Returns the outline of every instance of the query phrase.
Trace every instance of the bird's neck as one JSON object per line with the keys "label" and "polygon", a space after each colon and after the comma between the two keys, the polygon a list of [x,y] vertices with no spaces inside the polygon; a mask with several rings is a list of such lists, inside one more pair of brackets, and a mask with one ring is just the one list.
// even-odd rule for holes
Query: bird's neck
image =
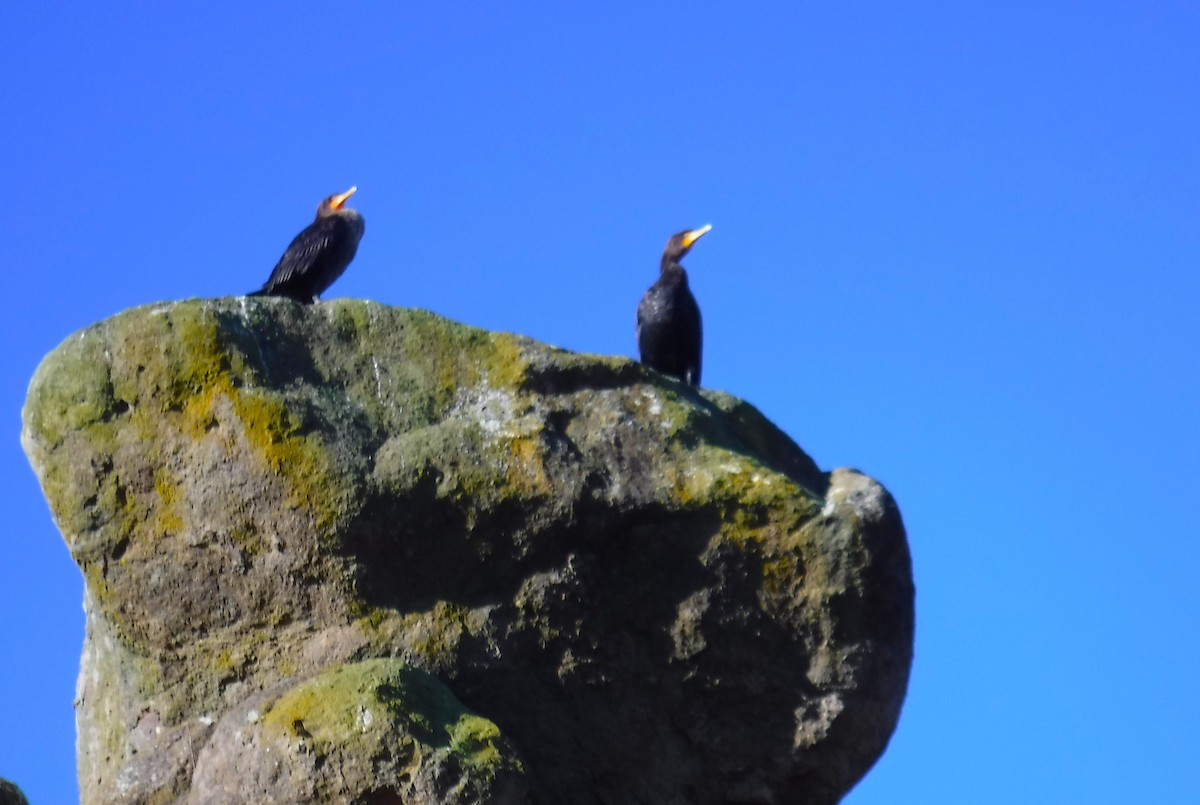
{"label": "bird's neck", "polygon": [[660,266],[660,270],[663,275],[672,274],[680,274],[686,277],[686,273],[683,267],[673,257],[663,256]]}
{"label": "bird's neck", "polygon": [[686,272],[680,264],[674,262],[668,263],[665,260],[662,265],[659,279],[656,285],[666,288],[688,290],[688,278]]}
{"label": "bird's neck", "polygon": [[362,218],[357,211],[349,208],[343,208],[324,215],[318,215],[317,222],[319,223],[324,222],[328,225],[338,225],[332,222],[339,221],[348,226],[354,231],[361,233],[363,226]]}

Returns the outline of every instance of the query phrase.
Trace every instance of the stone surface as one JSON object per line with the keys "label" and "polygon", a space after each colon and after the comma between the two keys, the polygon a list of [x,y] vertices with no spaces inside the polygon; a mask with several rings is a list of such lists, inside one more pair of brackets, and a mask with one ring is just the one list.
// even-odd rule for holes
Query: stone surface
{"label": "stone surface", "polygon": [[198,756],[188,802],[197,804],[254,802],[303,803],[365,802],[442,803],[524,803],[526,790],[519,760],[494,723],[468,712],[437,679],[396,659],[377,659],[337,666],[295,685],[286,681],[240,703],[223,716]]}
{"label": "stone surface", "polygon": [[84,803],[242,802],[473,803],[835,803],[886,748],[907,684],[913,636],[913,590],[905,535],[895,504],[881,485],[850,469],[825,473],[751,406],[723,393],[688,389],[627,359],[573,354],[509,334],[484,332],[422,312],[345,299],[304,307],[285,300],[232,298],[135,308],[70,337],[37,369],[23,415],[22,441],[64,537],[86,580],[87,629],[77,700],[79,783]]}

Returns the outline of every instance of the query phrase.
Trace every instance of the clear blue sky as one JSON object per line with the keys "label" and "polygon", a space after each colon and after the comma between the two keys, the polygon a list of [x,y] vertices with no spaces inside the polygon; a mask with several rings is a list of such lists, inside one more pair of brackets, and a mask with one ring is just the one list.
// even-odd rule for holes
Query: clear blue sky
{"label": "clear blue sky", "polygon": [[7,305],[0,393],[8,424],[0,459],[9,523],[0,579],[0,775],[16,779],[38,805],[75,798],[73,696],[82,637],[81,584],[18,445],[18,412],[36,362],[72,331],[129,307],[158,300],[240,293],[257,287],[323,196],[352,185],[368,227],[356,262],[327,296],[369,297],[590,352],[634,354],[633,312],[671,232],[711,222],[715,227],[686,260],[706,321],[705,383],[753,401],[826,468],[851,464],[881,479],[897,497],[909,530],[918,591],[917,654],[906,708],[888,752],[845,803],[1193,803],[1200,788],[1200,550],[1198,546],[1200,365],[1200,11],[1194,3],[819,3],[201,4],[203,12],[161,4],[11,2],[0,5],[0,150],[7,201],[1,222]]}

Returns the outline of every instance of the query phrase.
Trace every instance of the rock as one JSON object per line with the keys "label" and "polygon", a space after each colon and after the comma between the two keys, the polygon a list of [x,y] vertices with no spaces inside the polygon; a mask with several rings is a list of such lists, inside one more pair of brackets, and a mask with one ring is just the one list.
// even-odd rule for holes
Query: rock
{"label": "rock", "polygon": [[0,805],[29,805],[27,798],[16,784],[4,778],[0,778]]}
{"label": "rock", "polygon": [[301,802],[326,803],[351,801],[421,803],[519,803],[526,800],[521,763],[494,723],[468,712],[436,678],[397,659],[378,659],[336,666],[298,684],[286,682],[246,699],[223,716],[198,757],[188,803]]}
{"label": "rock", "polygon": [[723,393],[688,389],[627,359],[573,354],[514,335],[481,331],[427,313],[344,299],[308,307],[270,298],[190,301],[132,309],[68,338],[37,369],[24,410],[22,440],[58,526],[84,575],[87,624],[77,703],[79,776],[83,803],[217,802],[494,803],[836,803],[879,757],[893,731],[907,684],[913,637],[913,591],[907,546],[897,507],[881,485],[850,469],[825,473],[751,406]]}

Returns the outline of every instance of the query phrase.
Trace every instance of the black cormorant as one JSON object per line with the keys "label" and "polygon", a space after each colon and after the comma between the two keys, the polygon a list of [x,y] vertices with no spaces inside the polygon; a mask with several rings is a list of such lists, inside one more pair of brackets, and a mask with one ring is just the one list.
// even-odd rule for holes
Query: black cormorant
{"label": "black cormorant", "polygon": [[352,187],[346,192],[329,196],[319,204],[315,220],[297,235],[287,248],[262,288],[250,295],[284,296],[303,303],[317,302],[321,293],[340,277],[354,257],[365,227],[363,217],[355,210],[345,206],[345,202],[358,188]]}
{"label": "black cormorant", "polygon": [[637,338],[641,362],[661,372],[678,378],[689,385],[699,386],[701,374],[702,330],[699,307],[689,289],[686,272],[678,262],[698,239],[712,229],[710,224],[698,229],[681,231],[670,238],[662,255],[660,276],[640,300],[637,311]]}

